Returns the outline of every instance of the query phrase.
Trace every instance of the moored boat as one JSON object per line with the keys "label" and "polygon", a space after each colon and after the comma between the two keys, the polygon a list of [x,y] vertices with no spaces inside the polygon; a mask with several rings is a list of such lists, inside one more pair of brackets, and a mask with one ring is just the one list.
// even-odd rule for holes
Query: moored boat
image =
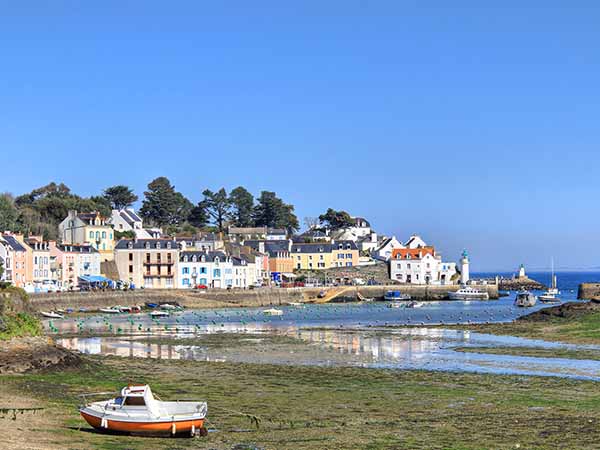
{"label": "moored boat", "polygon": [[63,315],[53,311],[47,312],[42,311],[42,312],[39,313],[44,317],[47,318],[59,319],[63,319],[64,317]]}
{"label": "moored boat", "polygon": [[422,302],[410,301],[412,302],[407,302],[409,303],[405,306],[408,308],[420,308],[424,306],[424,303]]}
{"label": "moored boat", "polygon": [[87,403],[79,408],[81,416],[93,427],[99,430],[106,431],[141,434],[168,434],[172,435],[181,434],[195,435],[197,430],[202,436],[207,434],[204,424],[207,411],[207,402],[185,401],[160,401],[156,399],[148,385],[135,385],[125,387],[121,390],[120,395],[109,400]]}
{"label": "moored boat", "polygon": [[519,307],[531,307],[535,305],[537,300],[536,296],[526,290],[520,290],[517,294],[514,304]]}
{"label": "moored boat", "polygon": [[452,300],[488,300],[490,295],[486,292],[470,287],[463,287],[457,291],[448,293],[448,297]]}
{"label": "moored boat", "polygon": [[263,310],[263,314],[271,316],[279,316],[283,315],[283,311],[275,308],[273,308],[269,309]]}
{"label": "moored boat", "polygon": [[400,291],[391,290],[386,292],[384,296],[384,300],[391,301],[395,301],[410,300],[411,296],[407,294],[404,294]]}
{"label": "moored boat", "polygon": [[403,308],[407,307],[407,302],[399,301],[393,301],[386,306],[389,308]]}
{"label": "moored boat", "polygon": [[112,307],[108,308],[100,308],[99,311],[103,313],[110,314],[118,314],[122,312],[118,307]]}
{"label": "moored boat", "polygon": [[170,313],[166,311],[155,310],[157,311],[152,311],[150,314],[150,316],[154,318],[159,317],[166,317],[170,316]]}

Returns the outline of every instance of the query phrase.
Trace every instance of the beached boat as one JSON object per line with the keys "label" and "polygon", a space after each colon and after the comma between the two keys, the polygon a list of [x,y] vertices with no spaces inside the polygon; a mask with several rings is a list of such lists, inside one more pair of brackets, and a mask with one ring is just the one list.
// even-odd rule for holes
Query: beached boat
{"label": "beached boat", "polygon": [[109,308],[100,308],[99,311],[103,313],[110,314],[118,314],[122,312],[118,307],[113,307]]}
{"label": "beached boat", "polygon": [[48,318],[59,319],[63,319],[64,317],[63,315],[56,312],[51,311],[49,312],[43,312],[43,311],[40,313],[43,317]]}
{"label": "beached boat", "polygon": [[145,304],[146,307],[153,309],[158,307],[159,305],[157,303],[147,302]]}
{"label": "beached boat", "polygon": [[184,308],[180,307],[182,306],[165,303],[166,304],[160,304],[160,309],[171,311],[181,310]]}
{"label": "beached boat", "polygon": [[291,302],[287,304],[292,307],[301,308],[305,306],[303,303],[299,302]]}
{"label": "beached boat", "polygon": [[263,310],[263,314],[271,316],[279,316],[283,315],[283,311],[275,308],[273,308],[269,309]]}
{"label": "beached boat", "polygon": [[449,292],[448,295],[451,300],[488,300],[490,295],[486,292],[470,287],[464,287],[454,292]]}
{"label": "beached boat", "polygon": [[397,301],[408,300],[412,299],[410,295],[401,293],[400,291],[391,290],[386,292],[384,296],[384,300],[393,301]]}
{"label": "beached boat", "polygon": [[159,317],[167,317],[171,314],[169,312],[165,311],[155,310],[157,311],[152,311],[150,314],[150,316],[154,318]]}
{"label": "beached boat", "polygon": [[87,403],[79,408],[81,416],[94,428],[103,431],[130,433],[138,434],[173,435],[180,434],[195,435],[197,431],[202,435],[206,435],[207,431],[204,427],[204,421],[207,411],[207,402],[187,401],[160,401],[156,399],[148,385],[125,386],[121,391],[120,395],[109,400]]}
{"label": "beached boat", "polygon": [[552,258],[551,285],[549,289],[537,298],[542,302],[547,303],[558,303],[561,301],[557,297],[560,293],[557,287],[557,279],[554,273],[554,262]]}
{"label": "beached boat", "polygon": [[531,307],[535,305],[537,300],[535,295],[526,290],[520,290],[517,294],[514,304],[519,307]]}

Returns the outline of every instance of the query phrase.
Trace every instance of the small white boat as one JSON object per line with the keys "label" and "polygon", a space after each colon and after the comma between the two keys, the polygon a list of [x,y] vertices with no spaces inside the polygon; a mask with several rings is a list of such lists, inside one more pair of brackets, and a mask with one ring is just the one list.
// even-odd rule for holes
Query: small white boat
{"label": "small white boat", "polygon": [[153,435],[189,435],[194,436],[198,431],[202,436],[207,436],[207,431],[204,427],[204,422],[207,412],[207,403],[195,401],[160,401],[155,399],[148,385],[134,385],[122,388],[120,395],[109,400],[87,403],[79,408],[81,416],[94,428],[103,431]]}
{"label": "small white boat", "polygon": [[408,308],[420,308],[424,306],[424,303],[422,302],[411,301],[405,306]]}
{"label": "small white boat", "polygon": [[121,313],[121,310],[117,307],[112,307],[110,308],[100,308],[99,311],[103,313],[110,314],[117,314]]}
{"label": "small white boat", "polygon": [[283,311],[275,308],[273,308],[269,309],[263,310],[263,314],[271,316],[281,316],[283,315]]}
{"label": "small white boat", "polygon": [[538,300],[542,302],[543,303],[560,303],[560,299],[557,298],[555,294],[551,293],[549,289],[548,291],[547,291],[543,294],[538,296]]}
{"label": "small white boat", "polygon": [[298,307],[296,308],[301,308],[305,306],[303,303],[299,302],[292,302],[288,303],[289,306]]}
{"label": "small white boat", "polygon": [[359,292],[357,292],[357,299],[362,302],[373,302],[375,298],[365,297]]}
{"label": "small white boat", "polygon": [[49,312],[43,312],[43,310],[40,314],[44,317],[48,318],[59,319],[63,319],[64,317],[63,315],[56,312],[51,311]]}
{"label": "small white boat", "polygon": [[156,310],[158,311],[152,311],[150,314],[150,316],[154,318],[159,317],[167,317],[171,314],[170,313],[166,311],[162,311]]}
{"label": "small white boat", "polygon": [[489,300],[489,295],[487,292],[483,291],[470,287],[463,287],[457,291],[448,293],[448,297],[452,300]]}
{"label": "small white boat", "polygon": [[180,306],[169,304],[161,304],[159,307],[164,310],[172,311],[184,309]]}
{"label": "small white boat", "polygon": [[536,303],[537,299],[535,295],[526,290],[520,290],[517,294],[514,304],[519,307],[533,307]]}
{"label": "small white boat", "polygon": [[386,306],[389,308],[403,308],[407,307],[407,302],[395,301],[393,301]]}

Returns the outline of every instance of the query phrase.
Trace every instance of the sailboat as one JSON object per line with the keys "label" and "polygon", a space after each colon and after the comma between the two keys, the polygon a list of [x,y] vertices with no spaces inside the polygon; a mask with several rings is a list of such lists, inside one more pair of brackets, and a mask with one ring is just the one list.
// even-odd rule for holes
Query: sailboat
{"label": "sailboat", "polygon": [[556,303],[561,301],[557,297],[560,293],[557,287],[557,280],[556,276],[554,272],[554,262],[552,258],[551,275],[551,287],[544,293],[537,298],[542,302],[547,303]]}

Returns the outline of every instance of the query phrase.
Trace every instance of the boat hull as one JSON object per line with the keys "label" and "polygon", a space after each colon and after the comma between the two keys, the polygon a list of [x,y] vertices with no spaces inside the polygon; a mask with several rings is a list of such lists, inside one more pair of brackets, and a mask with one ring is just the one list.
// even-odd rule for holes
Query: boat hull
{"label": "boat hull", "polygon": [[204,418],[194,419],[159,421],[143,422],[131,422],[107,418],[103,427],[103,422],[102,418],[88,413],[82,410],[79,412],[89,425],[96,429],[103,431],[109,431],[125,433],[146,434],[191,434],[193,430],[202,430],[204,426]]}

